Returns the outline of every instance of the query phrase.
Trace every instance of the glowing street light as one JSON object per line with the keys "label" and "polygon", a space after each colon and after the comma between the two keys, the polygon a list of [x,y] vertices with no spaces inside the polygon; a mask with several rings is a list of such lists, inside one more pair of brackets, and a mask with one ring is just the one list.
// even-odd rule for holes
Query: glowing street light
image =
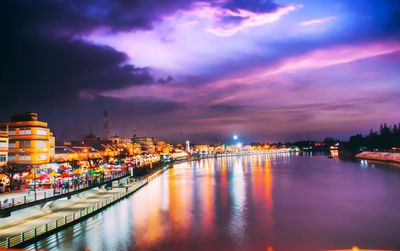
{"label": "glowing street light", "polygon": [[235,133],[235,135],[233,135],[233,139],[236,140],[238,139],[238,137]]}

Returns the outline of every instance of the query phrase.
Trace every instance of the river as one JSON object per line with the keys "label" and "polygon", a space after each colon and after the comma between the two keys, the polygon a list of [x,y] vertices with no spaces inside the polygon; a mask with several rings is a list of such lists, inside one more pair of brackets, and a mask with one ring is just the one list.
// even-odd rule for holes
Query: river
{"label": "river", "polygon": [[25,248],[34,248],[56,250],[150,250],[276,250],[281,251],[308,250],[349,249],[354,246],[367,249],[400,249],[400,168],[362,161],[355,162],[330,159],[325,156],[296,156],[292,154],[269,154],[240,157],[232,157],[209,159],[178,164],[131,196],[114,204],[98,214]]}

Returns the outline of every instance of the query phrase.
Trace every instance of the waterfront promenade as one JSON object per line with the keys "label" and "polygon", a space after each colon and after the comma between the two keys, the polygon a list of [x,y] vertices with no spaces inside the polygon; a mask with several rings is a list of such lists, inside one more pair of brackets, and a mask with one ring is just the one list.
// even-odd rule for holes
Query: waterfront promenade
{"label": "waterfront promenade", "polygon": [[14,194],[10,197],[5,197],[5,199],[0,202],[0,213],[2,217],[6,217],[10,216],[11,212],[43,203],[59,199],[66,197],[70,198],[72,195],[77,194],[92,188],[104,185],[111,182],[115,181],[128,176],[128,171],[124,171],[118,173],[111,176],[101,178],[93,180],[89,182],[85,182],[81,184],[77,184],[76,186],[66,186],[65,189],[61,189],[58,193],[55,193],[55,189],[48,189],[43,191],[37,192],[29,192],[23,193],[18,197],[19,193]]}
{"label": "waterfront promenade", "polygon": [[[68,224],[72,224],[84,217],[94,213],[112,203],[133,193],[170,168],[166,166],[161,169],[157,170],[153,173],[140,179],[130,178],[125,178],[117,182],[113,181],[113,190],[107,190],[99,188],[94,188],[73,196],[70,200],[59,200],[47,203],[40,208],[34,207],[36,212],[33,216],[16,220],[11,218],[0,219],[0,248],[20,247],[41,237],[57,231],[61,228]],[[23,210],[31,210],[32,208]]]}

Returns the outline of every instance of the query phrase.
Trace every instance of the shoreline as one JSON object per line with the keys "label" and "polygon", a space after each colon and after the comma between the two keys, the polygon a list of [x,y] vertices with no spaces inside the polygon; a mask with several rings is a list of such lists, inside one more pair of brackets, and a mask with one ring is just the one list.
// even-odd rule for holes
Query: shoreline
{"label": "shoreline", "polygon": [[372,152],[366,151],[355,155],[354,157],[357,159],[362,159],[379,161],[383,162],[394,163],[400,163],[400,153],[380,152]]}

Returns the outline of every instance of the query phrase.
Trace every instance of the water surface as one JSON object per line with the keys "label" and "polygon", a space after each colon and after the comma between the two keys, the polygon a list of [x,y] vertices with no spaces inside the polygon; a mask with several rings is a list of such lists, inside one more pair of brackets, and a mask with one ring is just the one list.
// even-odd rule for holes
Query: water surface
{"label": "water surface", "polygon": [[36,248],[58,250],[152,250],[267,250],[299,250],[346,249],[356,246],[367,249],[400,249],[400,173],[396,167],[385,167],[379,164],[371,164],[365,161],[357,162],[346,162],[321,156],[295,156],[287,154],[276,154],[209,159],[178,164],[135,194],[121,201],[90,218],[49,237],[37,243]]}

